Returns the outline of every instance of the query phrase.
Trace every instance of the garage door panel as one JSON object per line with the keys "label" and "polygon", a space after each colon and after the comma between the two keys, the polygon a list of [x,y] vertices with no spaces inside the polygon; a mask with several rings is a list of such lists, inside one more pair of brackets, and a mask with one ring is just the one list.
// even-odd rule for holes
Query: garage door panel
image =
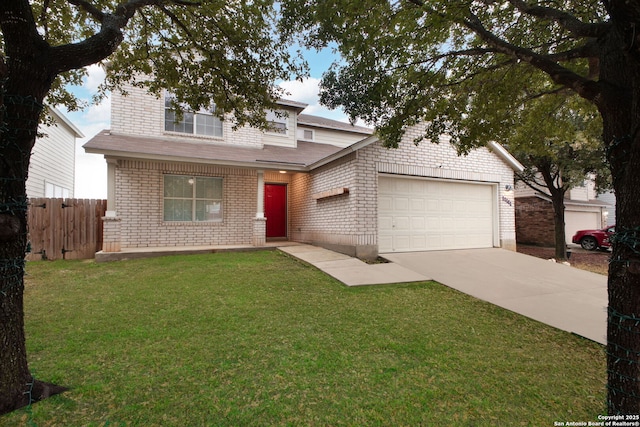
{"label": "garage door panel", "polygon": [[393,226],[393,218],[390,216],[380,216],[379,219],[379,226],[380,230],[392,230]]}
{"label": "garage door panel", "polygon": [[425,206],[426,202],[424,198],[411,198],[410,205],[410,209],[413,211],[417,211],[424,212],[425,210]]}
{"label": "garage door panel", "polygon": [[410,224],[410,218],[405,216],[397,216],[399,217],[395,217],[393,222],[393,226],[397,232],[408,231],[411,229]]}
{"label": "garage door panel", "polygon": [[411,237],[411,247],[425,247],[427,243],[425,234],[416,234]]}
{"label": "garage door panel", "polygon": [[493,247],[494,207],[494,193],[492,185],[437,180],[388,177],[380,176],[379,181],[379,248],[381,252]]}
{"label": "garage door panel", "polygon": [[426,225],[426,221],[425,217],[419,217],[415,216],[411,218],[411,230],[415,232],[426,232],[427,228]]}
{"label": "garage door panel", "polygon": [[393,200],[391,196],[386,196],[380,195],[378,199],[379,209],[382,212],[388,211],[392,211],[393,209]]}
{"label": "garage door panel", "polygon": [[399,251],[407,251],[411,250],[411,237],[408,235],[396,235],[393,239],[394,246],[400,248]]}
{"label": "garage door panel", "polygon": [[409,203],[409,199],[406,197],[400,196],[396,196],[394,199],[393,205],[397,212],[398,211],[402,212],[406,212],[408,211],[410,206]]}

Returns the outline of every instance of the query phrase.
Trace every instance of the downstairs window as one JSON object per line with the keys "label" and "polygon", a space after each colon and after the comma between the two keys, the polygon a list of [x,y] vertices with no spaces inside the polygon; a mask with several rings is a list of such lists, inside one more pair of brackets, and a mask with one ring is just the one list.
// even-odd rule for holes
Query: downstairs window
{"label": "downstairs window", "polygon": [[177,175],[164,175],[164,200],[163,217],[164,221],[202,222],[207,221],[221,222],[223,218],[222,197],[223,182],[222,178],[204,177]]}

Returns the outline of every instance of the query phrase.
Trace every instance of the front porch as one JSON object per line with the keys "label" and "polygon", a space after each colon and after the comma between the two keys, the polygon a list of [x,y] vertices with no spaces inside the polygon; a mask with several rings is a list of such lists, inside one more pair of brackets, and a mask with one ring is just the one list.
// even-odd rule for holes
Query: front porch
{"label": "front porch", "polygon": [[262,250],[274,250],[280,247],[301,245],[300,243],[288,241],[272,241],[260,246],[244,245],[194,246],[152,247],[123,248],[118,252],[110,252],[100,251],[95,254],[95,262],[105,262],[146,258],[157,257],[171,255],[187,255],[208,253],[231,252],[253,251]]}

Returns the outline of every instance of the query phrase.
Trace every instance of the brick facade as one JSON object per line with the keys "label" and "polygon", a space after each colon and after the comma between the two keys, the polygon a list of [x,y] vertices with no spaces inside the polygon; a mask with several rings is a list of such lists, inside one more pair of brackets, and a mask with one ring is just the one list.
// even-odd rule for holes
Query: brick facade
{"label": "brick facade", "polygon": [[[454,148],[444,139],[440,144],[422,143],[416,146],[413,141],[418,135],[419,127],[408,130],[398,149],[385,149],[380,142],[362,143],[359,148],[322,166],[308,168],[301,172],[280,173],[270,169],[276,166],[256,163],[256,167],[224,166],[203,163],[195,158],[187,162],[108,157],[115,165],[115,197],[114,220],[104,224],[108,251],[123,248],[236,245],[264,245],[266,221],[258,216],[264,209],[257,206],[259,168],[264,168],[264,183],[282,183],[287,185],[288,212],[287,217],[287,236],[290,240],[317,244],[363,258],[376,258],[378,251],[378,176],[384,174],[486,183],[494,186],[497,246],[515,250],[516,236],[513,193],[504,189],[513,185],[513,169],[497,155],[485,148],[476,150],[464,156],[458,156]],[[219,222],[172,222],[163,220],[163,178],[165,174],[213,177],[223,178],[223,220]],[[114,95],[112,103],[112,133],[157,137],[159,144],[171,143],[171,138],[186,138],[164,132],[164,102],[131,86],[128,97]],[[239,145],[259,149],[265,142],[261,131],[244,127],[234,132],[229,121],[224,124],[224,137],[203,139],[189,135],[189,142]]]}
{"label": "brick facade", "polygon": [[[254,222],[256,211],[257,178],[255,170],[182,163],[123,160],[119,160],[116,171],[116,210],[120,220],[121,248],[187,246],[206,246],[244,244],[250,244],[254,239]],[[219,222],[163,222],[163,174],[205,176],[223,178],[223,220]]]}
{"label": "brick facade", "polygon": [[[398,149],[387,149],[377,142],[307,174],[298,174],[292,179],[293,193],[289,209],[293,218],[291,240],[314,243],[364,258],[371,258],[377,256],[378,240],[378,219],[377,214],[378,192],[378,177],[380,173],[420,177],[494,183],[498,189],[497,196],[499,246],[514,250],[516,242],[513,199],[513,192],[504,190],[507,185],[513,186],[513,170],[487,149],[474,150],[469,155],[460,157],[446,140],[437,145],[425,142],[417,146],[412,142],[417,135],[417,130],[408,131]],[[316,200],[311,195],[341,187],[349,188],[349,193]]]}
{"label": "brick facade", "polygon": [[533,196],[534,197],[517,197],[515,203],[515,215],[517,243],[538,245],[545,246],[555,246],[554,215],[552,203],[546,200]]}
{"label": "brick facade", "polygon": [[[128,85],[126,89],[129,96],[123,96],[117,92],[112,96],[111,115],[111,133],[150,137],[175,138],[184,141],[185,134],[164,131],[164,118],[165,110],[163,97],[158,98],[148,93],[142,88],[138,88]],[[240,127],[234,130],[232,120],[223,120],[223,138],[188,135],[189,139],[220,144],[231,144],[235,146],[262,147],[262,141],[263,133],[257,129],[248,127]]]}

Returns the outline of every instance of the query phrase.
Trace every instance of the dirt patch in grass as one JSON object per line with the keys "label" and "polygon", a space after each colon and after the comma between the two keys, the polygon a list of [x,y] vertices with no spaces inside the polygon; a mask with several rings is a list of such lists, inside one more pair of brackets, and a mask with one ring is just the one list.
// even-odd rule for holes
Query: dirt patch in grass
{"label": "dirt patch in grass", "polygon": [[[608,275],[608,266],[611,253],[608,251],[595,250],[597,251],[586,251],[580,248],[570,248],[571,253],[569,261],[572,267],[581,269],[604,275]],[[545,247],[525,245],[518,244],[517,249],[518,252],[545,259],[550,259],[555,257],[555,249],[552,247]]]}

